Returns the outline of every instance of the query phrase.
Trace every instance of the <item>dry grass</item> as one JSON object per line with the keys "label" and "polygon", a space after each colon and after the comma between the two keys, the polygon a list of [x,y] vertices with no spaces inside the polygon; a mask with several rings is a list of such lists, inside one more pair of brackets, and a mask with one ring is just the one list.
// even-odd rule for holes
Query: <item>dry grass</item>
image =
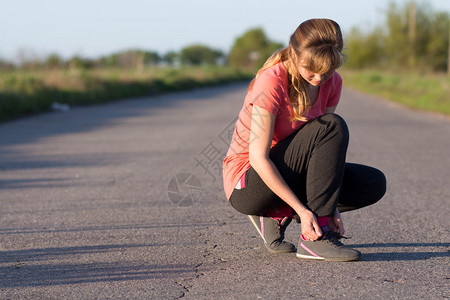
{"label": "dry grass", "polygon": [[0,74],[0,122],[28,114],[49,110],[53,102],[57,102],[77,105],[103,102],[112,100],[188,89],[198,87],[220,84],[234,81],[250,79],[254,74],[245,73],[228,67],[212,67],[206,68],[198,67],[196,68],[153,68],[137,70],[133,69],[128,70],[120,69],[104,69],[82,70],[78,69],[66,70],[36,71],[23,71],[19,70]]}

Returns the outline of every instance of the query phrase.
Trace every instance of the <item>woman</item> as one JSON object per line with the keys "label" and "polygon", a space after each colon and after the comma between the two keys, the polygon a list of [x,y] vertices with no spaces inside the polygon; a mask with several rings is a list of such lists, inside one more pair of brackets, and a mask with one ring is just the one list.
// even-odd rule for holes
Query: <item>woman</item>
{"label": "woman", "polygon": [[345,246],[338,240],[344,235],[344,227],[340,212],[360,208],[377,202],[385,193],[386,181],[382,172],[371,167],[345,162],[349,136],[345,121],[334,113],[341,94],[342,78],[334,71],[343,64],[343,40],[339,25],[330,19],[312,19],[301,24],[290,38],[289,46],[275,53],[269,58],[251,83],[237,122],[229,150],[224,161],[224,187],[226,195],[233,207],[241,213],[247,214],[263,239],[266,247],[272,252],[294,252],[295,246],[283,241],[285,229],[294,216],[301,224],[301,233],[296,256],[303,259],[342,261],[359,260],[361,253]]}

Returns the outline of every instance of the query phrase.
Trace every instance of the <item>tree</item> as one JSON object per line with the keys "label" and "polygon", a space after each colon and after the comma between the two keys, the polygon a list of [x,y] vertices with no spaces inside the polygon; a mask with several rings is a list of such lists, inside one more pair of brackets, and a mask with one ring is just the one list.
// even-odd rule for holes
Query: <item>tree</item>
{"label": "tree", "polygon": [[48,56],[45,62],[45,67],[48,69],[56,69],[61,67],[63,62],[63,60],[58,54],[54,53]]}
{"label": "tree", "polygon": [[356,68],[385,65],[411,69],[429,69],[437,71],[443,71],[447,69],[449,53],[449,12],[434,12],[431,6],[425,2],[417,4],[412,1],[399,8],[395,3],[391,3],[386,11],[386,21],[384,25],[364,33],[354,28],[347,37],[345,44],[348,57],[347,66]]}
{"label": "tree", "polygon": [[163,55],[162,60],[168,64],[169,65],[174,65],[179,56],[176,52],[172,51],[169,51]]}
{"label": "tree", "polygon": [[216,65],[219,58],[224,57],[223,53],[219,50],[213,49],[207,46],[200,44],[193,44],[182,49],[180,53],[180,62],[184,65]]}
{"label": "tree", "polygon": [[118,54],[113,54],[106,56],[102,56],[98,61],[99,65],[103,67],[114,67],[118,66]]}
{"label": "tree", "polygon": [[407,66],[411,56],[411,49],[408,37],[408,27],[409,13],[407,5],[403,10],[394,3],[392,1],[387,12],[387,24],[386,24],[388,33],[385,40],[384,45],[386,51],[389,55],[387,57],[390,65],[403,66],[403,67]]}
{"label": "tree", "polygon": [[21,48],[23,49],[19,49],[17,56],[18,65],[19,65],[21,69],[32,70],[38,69],[42,67],[42,64],[40,59],[34,50],[27,48]]}
{"label": "tree", "polygon": [[133,49],[127,50],[116,53],[100,58],[99,63],[103,66],[113,67],[128,68],[134,68],[141,69],[147,66],[157,65],[161,61],[161,57],[157,52],[153,51],[148,51]]}
{"label": "tree", "polygon": [[384,54],[384,47],[383,42],[385,35],[381,28],[377,28],[371,33],[367,34],[363,33],[357,28],[352,28],[350,34],[346,37],[344,53],[345,53],[347,57],[346,66],[352,68],[361,68],[368,67],[380,64],[383,60]]}
{"label": "tree", "polygon": [[444,71],[446,70],[450,54],[449,48],[450,44],[450,17],[449,13],[443,12],[438,12],[432,16],[428,42],[426,44],[425,51],[426,55],[425,59],[425,63],[430,66],[435,70]]}
{"label": "tree", "polygon": [[89,69],[94,67],[96,62],[90,59],[83,58],[77,55],[75,56],[74,56],[68,60],[67,64],[70,69]]}
{"label": "tree", "polygon": [[235,42],[230,51],[228,58],[230,65],[239,68],[254,70],[260,68],[270,55],[277,50],[283,47],[283,45],[269,40],[265,34],[262,28],[255,28],[249,30],[235,40]]}
{"label": "tree", "polygon": [[144,58],[144,64],[148,66],[149,65],[155,65],[159,64],[162,59],[158,53],[154,51],[145,51],[143,52]]}
{"label": "tree", "polygon": [[7,71],[9,71],[15,69],[15,68],[14,64],[8,61],[1,59],[0,60],[0,70]]}

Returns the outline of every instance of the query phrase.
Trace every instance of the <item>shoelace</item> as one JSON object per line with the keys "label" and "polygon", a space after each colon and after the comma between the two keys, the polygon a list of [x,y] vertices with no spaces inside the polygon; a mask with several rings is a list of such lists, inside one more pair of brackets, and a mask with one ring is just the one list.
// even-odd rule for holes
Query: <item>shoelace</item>
{"label": "shoelace", "polygon": [[348,237],[343,236],[338,233],[331,231],[327,231],[329,232],[325,232],[321,239],[326,240],[339,247],[340,246],[344,246],[344,244],[338,240],[342,238],[349,239]]}
{"label": "shoelace", "polygon": [[284,238],[284,231],[285,231],[283,227],[283,225],[282,227],[279,221],[277,221],[275,227],[278,232],[280,236],[280,238],[276,240],[282,241]]}
{"label": "shoelace", "polygon": [[280,236],[280,240],[283,240],[285,236],[285,232],[287,227],[291,222],[291,220],[287,220],[283,219],[283,221],[279,220],[278,222],[277,220],[277,229],[279,230]]}

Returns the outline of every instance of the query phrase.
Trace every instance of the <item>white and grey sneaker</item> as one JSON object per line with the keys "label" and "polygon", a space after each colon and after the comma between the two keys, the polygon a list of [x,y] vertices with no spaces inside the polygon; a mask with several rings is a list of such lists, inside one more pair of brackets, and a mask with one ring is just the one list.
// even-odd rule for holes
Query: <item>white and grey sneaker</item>
{"label": "white and grey sneaker", "polygon": [[248,215],[251,222],[257,230],[264,242],[265,246],[270,252],[275,253],[289,253],[295,251],[295,247],[293,244],[283,241],[284,237],[285,230],[292,220],[292,219],[288,217],[278,220],[268,217],[252,215]]}
{"label": "white and grey sneaker", "polygon": [[338,261],[339,262],[359,260],[362,254],[357,250],[349,248],[339,241],[340,236],[336,233],[331,231],[326,231],[317,241],[310,241],[304,240],[302,236],[300,238],[299,244],[296,255],[298,258],[312,260]]}

